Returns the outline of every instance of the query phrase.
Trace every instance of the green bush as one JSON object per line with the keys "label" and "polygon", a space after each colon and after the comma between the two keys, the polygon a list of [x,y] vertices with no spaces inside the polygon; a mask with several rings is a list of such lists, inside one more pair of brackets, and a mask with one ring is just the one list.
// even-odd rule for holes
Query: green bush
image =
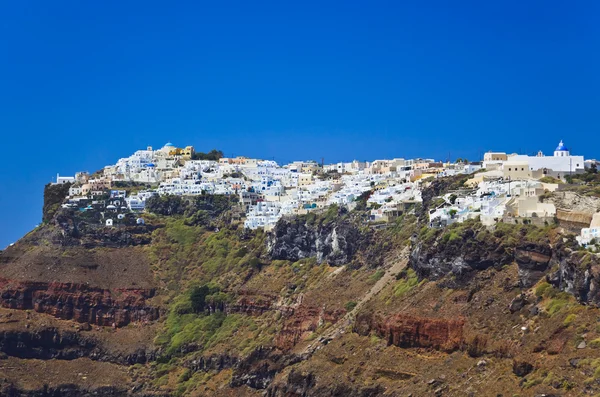
{"label": "green bush", "polygon": [[369,277],[369,281],[374,282],[372,283],[376,282],[381,279],[384,275],[385,274],[384,270],[380,269],[379,268],[376,272]]}
{"label": "green bush", "polygon": [[416,272],[410,268],[403,272],[404,278],[399,279],[399,280],[394,287],[394,293],[393,291],[395,297],[402,297],[413,289],[420,284]]}
{"label": "green bush", "polygon": [[546,305],[546,309],[549,315],[552,316],[559,312],[564,308],[568,306],[572,303],[572,296],[565,292],[558,292],[554,297],[550,298],[550,301]]}
{"label": "green bush", "polygon": [[552,287],[549,283],[545,282],[541,282],[536,288],[535,291],[535,295],[538,297],[544,297],[547,293],[548,290],[552,288]]}
{"label": "green bush", "polygon": [[197,313],[203,311],[206,303],[206,297],[210,291],[208,286],[204,285],[200,287],[194,287],[190,294],[190,301],[192,310]]}
{"label": "green bush", "polygon": [[569,314],[565,319],[563,322],[563,325],[566,327],[570,326],[576,319],[578,317],[574,314]]}
{"label": "green bush", "polygon": [[222,158],[224,157],[224,155],[223,151],[215,149],[213,149],[207,153],[201,152],[196,152],[192,155],[191,159],[194,160],[204,160],[217,161]]}

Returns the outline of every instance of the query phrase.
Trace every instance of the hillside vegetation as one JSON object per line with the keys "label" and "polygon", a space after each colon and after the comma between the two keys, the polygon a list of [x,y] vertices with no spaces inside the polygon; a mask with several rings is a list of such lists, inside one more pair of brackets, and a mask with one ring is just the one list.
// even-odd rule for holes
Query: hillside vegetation
{"label": "hillside vegetation", "polygon": [[[49,390],[74,390],[72,395],[91,393],[98,395],[286,396],[465,395],[594,395],[600,393],[600,309],[600,260],[597,254],[578,248],[572,235],[553,223],[545,226],[502,224],[487,228],[476,219],[442,229],[428,228],[425,215],[438,195],[462,185],[464,177],[436,180],[423,193],[423,202],[384,227],[368,225],[366,203],[351,211],[333,206],[321,212],[282,219],[271,232],[245,230],[237,219],[235,198],[202,195],[192,199],[173,196],[151,198],[145,226],[121,224],[118,237],[101,227],[91,228],[79,214],[57,210],[49,194],[46,223],[0,255],[2,298],[0,316],[0,371],[7,374],[0,384],[0,390],[43,394],[44,385],[27,375],[27,370],[44,372],[31,360],[45,360],[56,380],[40,375]],[[73,380],[72,367],[77,362],[87,371]],[[108,383],[86,381],[93,374],[106,377]]]}

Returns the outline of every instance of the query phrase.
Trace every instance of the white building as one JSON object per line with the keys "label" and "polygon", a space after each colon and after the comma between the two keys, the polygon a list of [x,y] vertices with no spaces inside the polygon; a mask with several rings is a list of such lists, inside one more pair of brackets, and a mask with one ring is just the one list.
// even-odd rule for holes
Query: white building
{"label": "white building", "polygon": [[585,162],[583,156],[573,156],[565,145],[562,140],[556,148],[553,156],[545,156],[540,151],[537,156],[515,155],[509,157],[509,161],[516,162],[528,162],[529,170],[533,172],[537,171],[541,171],[543,175],[548,175],[563,178],[567,175],[572,174],[576,174],[585,172]]}
{"label": "white building", "polygon": [[582,228],[581,235],[577,237],[578,242],[582,245],[587,245],[595,240],[596,243],[600,243],[600,212],[594,214],[589,228]]}
{"label": "white building", "polygon": [[56,182],[53,184],[58,184],[73,183],[76,181],[75,177],[70,177],[60,176],[57,172]]}

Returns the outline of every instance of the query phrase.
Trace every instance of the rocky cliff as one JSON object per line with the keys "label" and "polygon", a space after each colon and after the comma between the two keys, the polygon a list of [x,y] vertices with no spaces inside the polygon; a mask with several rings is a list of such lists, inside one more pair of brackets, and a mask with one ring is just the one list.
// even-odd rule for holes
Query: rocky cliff
{"label": "rocky cliff", "polygon": [[132,322],[145,322],[157,320],[159,316],[159,309],[148,305],[145,301],[154,295],[154,290],[140,289],[120,289],[112,290],[91,287],[83,284],[44,282],[21,282],[0,278],[0,306],[11,309],[26,310],[33,310],[39,313],[45,313],[62,319],[104,326],[124,326]]}
{"label": "rocky cliff", "polygon": [[465,224],[455,226],[443,231],[430,230],[425,234],[417,238],[410,255],[410,266],[416,271],[420,278],[437,280],[451,273],[460,281],[466,282],[474,271],[479,271],[491,268],[499,268],[515,262],[518,266],[520,282],[524,287],[530,287],[543,277],[548,269],[553,256],[559,255],[558,251],[562,249],[562,245],[553,246],[550,241],[550,235],[545,235],[534,226],[498,224],[492,232],[477,222],[469,222]]}
{"label": "rocky cliff", "polygon": [[59,209],[50,221],[51,225],[55,226],[52,230],[51,239],[53,243],[65,246],[82,246],[86,248],[103,247],[118,248],[120,247],[146,245],[151,242],[151,233],[157,226],[149,224],[136,225],[136,217],[131,215],[115,223],[115,227],[105,227],[105,220],[110,214],[103,216],[99,210],[83,214],[73,209]]}
{"label": "rocky cliff", "polygon": [[125,365],[143,364],[156,358],[156,354],[153,350],[140,348],[135,351],[124,353],[116,353],[107,349],[94,337],[88,336],[85,332],[63,331],[55,328],[0,331],[0,352],[8,356],[26,359],[51,360],[73,360],[85,357],[95,360]]}
{"label": "rocky cliff", "polygon": [[547,277],[548,281],[557,288],[573,295],[582,303],[589,304],[600,307],[600,256],[587,252],[581,252],[577,251],[573,252],[568,251],[553,260],[558,264],[558,269]]}
{"label": "rocky cliff", "polygon": [[545,227],[499,224],[490,229],[473,220],[438,230],[422,226],[425,212],[441,193],[462,187],[462,178],[435,179],[424,192],[424,205],[382,228],[373,229],[364,223],[365,208],[350,212],[333,207],[325,211],[281,220],[271,233],[245,230],[230,217],[230,199],[156,200],[147,227],[123,224],[122,233],[103,229],[96,218],[84,222],[59,208],[49,222],[0,254],[0,390],[11,395],[133,395],[274,396],[481,395],[583,395],[600,393],[600,330],[597,326],[600,260],[594,253],[578,250],[571,235],[552,224]]}
{"label": "rocky cliff", "polygon": [[418,347],[429,348],[451,352],[460,348],[464,344],[463,329],[465,322],[463,318],[454,319],[432,318],[417,317],[398,313],[392,316],[386,316],[369,313],[362,313],[357,319],[353,330],[360,335],[367,335],[371,332],[386,340],[388,344],[404,348]]}
{"label": "rocky cliff", "polygon": [[371,231],[360,228],[356,219],[348,215],[344,209],[337,210],[335,206],[327,212],[321,216],[312,214],[301,216],[281,219],[273,230],[268,240],[268,249],[271,259],[295,261],[306,258],[316,258],[317,263],[327,263],[333,266],[338,266],[350,263],[354,259],[357,252],[368,247],[374,235]]}

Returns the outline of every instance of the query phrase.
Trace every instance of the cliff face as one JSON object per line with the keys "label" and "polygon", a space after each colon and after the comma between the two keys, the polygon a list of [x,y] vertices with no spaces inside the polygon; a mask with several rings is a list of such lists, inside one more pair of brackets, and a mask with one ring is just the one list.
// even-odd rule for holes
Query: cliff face
{"label": "cliff face", "polygon": [[518,269],[520,282],[523,287],[531,287],[547,273],[552,257],[556,254],[550,246],[546,244],[539,244],[523,242],[514,249],[514,261],[518,264]]}
{"label": "cliff face", "polygon": [[42,212],[42,222],[50,222],[60,208],[60,206],[65,198],[68,194],[71,183],[67,183],[65,184],[47,184],[44,189],[44,198]]}
{"label": "cliff face", "polygon": [[300,306],[289,311],[283,322],[282,328],[275,339],[275,346],[284,351],[288,351],[293,348],[296,344],[306,338],[320,326],[326,323],[336,323],[346,312],[342,310],[327,310],[323,307],[319,307],[302,304]]}
{"label": "cliff face", "polygon": [[589,304],[600,307],[600,260],[599,256],[586,252],[568,252],[554,260],[558,263],[558,270],[547,277],[548,281],[557,288],[573,295],[582,303]]}
{"label": "cliff face", "polygon": [[344,384],[329,382],[317,383],[318,375],[312,372],[307,372],[292,370],[287,376],[284,382],[276,383],[270,386],[266,393],[266,397],[292,397],[315,396],[335,396],[358,397],[373,397],[382,395],[385,391],[384,386],[363,386],[344,383]]}
{"label": "cliff face", "polygon": [[[118,248],[120,247],[146,245],[151,243],[151,233],[156,227],[146,224],[137,226],[135,217],[130,216],[122,221],[114,227],[104,227],[105,218],[101,217],[100,212],[96,211],[88,213],[84,216],[71,209],[59,209],[51,222],[55,227],[51,238],[54,243],[64,246],[76,246],[80,245],[86,248],[103,247]],[[112,216],[107,213],[106,218]]]}
{"label": "cliff face", "polygon": [[401,314],[397,314],[389,317],[367,313],[363,313],[356,320],[354,331],[361,335],[367,335],[372,331],[392,345],[405,348],[417,347],[430,348],[451,352],[460,348],[463,343],[463,327],[465,322],[464,318],[452,319],[442,319],[418,317]]}
{"label": "cliff face", "polygon": [[295,261],[305,258],[316,258],[317,263],[327,263],[333,266],[340,266],[351,262],[357,252],[368,245],[372,237],[370,232],[361,230],[350,218],[340,219],[345,212],[341,211],[329,221],[317,220],[310,222],[311,217],[297,217],[280,220],[272,232],[268,240],[268,249],[271,259]]}
{"label": "cliff face", "polygon": [[11,309],[28,310],[33,310],[39,313],[46,313],[58,318],[105,326],[124,326],[132,322],[144,322],[156,320],[159,316],[159,310],[147,304],[146,300],[154,295],[154,290],[140,289],[124,289],[112,290],[91,287],[81,284],[70,283],[23,282],[0,279],[0,306]]}
{"label": "cliff face", "polygon": [[457,241],[448,241],[438,240],[433,243],[418,242],[410,254],[410,264],[420,277],[435,280],[451,273],[460,276],[467,276],[472,270],[484,270],[490,267],[498,267],[512,262],[514,258],[511,252],[502,244],[490,239],[479,241],[474,241],[474,234],[473,230],[469,230]]}
{"label": "cliff face", "polygon": [[127,365],[142,364],[155,359],[156,355],[153,350],[140,348],[136,351],[125,353],[117,353],[106,349],[95,339],[80,332],[64,331],[54,328],[43,328],[45,329],[17,331],[19,330],[0,331],[0,351],[8,356],[24,359],[53,360],[73,360],[85,357],[99,361]]}
{"label": "cliff face", "polygon": [[466,282],[472,276],[474,271],[481,271],[490,268],[497,268],[517,262],[520,280],[522,287],[531,287],[545,275],[552,259],[562,248],[553,248],[548,239],[532,241],[528,235],[531,228],[525,227],[521,228],[509,225],[499,225],[496,231],[491,232],[477,222],[470,225],[437,233],[436,237],[417,238],[410,255],[410,266],[416,271],[420,278],[426,278],[432,280],[437,280],[449,274],[454,275],[459,282]]}
{"label": "cliff face", "polygon": [[11,384],[4,386],[0,385],[0,395],[11,396],[36,397],[58,396],[63,397],[86,397],[90,396],[99,397],[112,397],[127,396],[128,392],[125,388],[114,386],[109,386],[94,388],[88,388],[82,387],[72,384],[66,384],[53,387],[46,386],[42,388],[33,390],[23,390],[18,388]]}
{"label": "cliff face", "polygon": [[[170,198],[155,201],[155,214],[147,219],[155,226],[122,225],[118,228],[104,229],[96,213],[81,215],[58,209],[51,222],[0,254],[0,371],[13,384],[0,384],[0,393],[39,395],[144,395],[269,396],[486,395],[491,390],[513,395],[600,393],[599,380],[590,381],[598,369],[590,367],[598,357],[593,341],[600,338],[596,325],[600,300],[600,262],[595,255],[570,250],[574,247],[551,225],[542,229],[527,225],[499,225],[489,229],[473,221],[439,230],[418,227],[418,217],[408,213],[386,228],[372,230],[363,222],[364,208],[350,213],[339,209],[281,220],[271,233],[244,230],[228,221],[232,202],[206,197],[193,202]],[[424,193],[425,206],[416,208],[421,216],[438,194],[461,186],[464,176],[434,181]],[[40,386],[35,377],[58,372],[62,382]],[[92,378],[103,380],[115,372],[114,389],[85,383]],[[592,307],[586,311],[562,289]],[[412,242],[408,265],[405,247]],[[76,387],[64,387],[64,380],[72,380]],[[84,372],[92,366],[99,370],[91,375]],[[22,384],[29,372],[36,375]]]}

